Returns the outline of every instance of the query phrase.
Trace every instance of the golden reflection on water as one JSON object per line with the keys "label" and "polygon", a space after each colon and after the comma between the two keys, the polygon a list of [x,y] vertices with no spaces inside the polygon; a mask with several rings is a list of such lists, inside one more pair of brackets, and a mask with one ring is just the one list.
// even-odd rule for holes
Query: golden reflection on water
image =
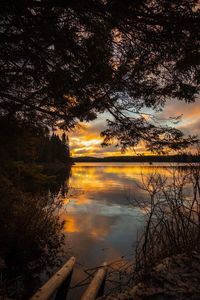
{"label": "golden reflection on water", "polygon": [[[113,259],[117,258],[116,255],[124,255],[124,252],[131,248],[136,241],[138,232],[144,224],[144,211],[131,204],[132,197],[141,200],[145,199],[146,195],[145,191],[139,188],[142,182],[152,174],[157,174],[167,177],[171,177],[172,166],[156,166],[129,164],[120,163],[120,164],[113,163],[95,164],[77,164],[72,169],[72,175],[69,182],[70,189],[68,198],[65,201],[65,206],[60,216],[65,222],[64,232],[68,235],[70,242],[70,246],[73,252],[81,260],[87,257],[92,266],[92,261],[101,263],[104,260]],[[102,252],[101,249],[108,249]]]}
{"label": "golden reflection on water", "polygon": [[158,173],[163,176],[169,176],[169,169],[165,167],[159,167],[145,166],[141,165],[137,166],[133,165],[129,166],[124,166],[123,164],[120,166],[110,166],[100,165],[88,166],[88,164],[84,165],[81,164],[80,167],[77,163],[77,166],[74,166],[72,172],[72,178],[70,182],[70,186],[80,189],[82,188],[87,191],[95,189],[100,191],[104,190],[105,191],[110,189],[110,186],[117,186],[122,184],[122,179],[137,179],[141,181],[142,176],[147,176],[155,173],[156,174]]}
{"label": "golden reflection on water", "polygon": [[[117,163],[91,164],[77,163],[72,169],[72,175],[69,182],[70,189],[68,197],[65,202],[65,208],[62,212],[61,217],[65,222],[65,231],[72,253],[82,265],[89,267],[101,265],[104,261],[109,262],[114,261],[123,255],[126,262],[128,252],[133,252],[136,242],[138,233],[142,228],[144,224],[144,212],[140,209],[130,204],[131,197],[143,200],[146,195],[146,193],[138,187],[143,182],[152,174],[157,174],[169,178],[172,174],[172,166],[161,165],[155,166]],[[73,276],[73,284],[75,284],[84,278],[84,275],[79,268]],[[74,299],[79,298],[75,294]]]}
{"label": "golden reflection on water", "polygon": [[66,218],[65,222],[64,231],[68,233],[84,233],[91,237],[92,239],[96,239],[100,240],[104,238],[108,235],[109,231],[109,227],[107,225],[106,221],[103,217],[99,220],[98,224],[95,224],[95,219],[94,221],[95,216],[87,215],[85,214],[83,219],[79,216],[75,215],[71,215],[67,214],[68,215],[62,216]]}
{"label": "golden reflection on water", "polygon": [[70,233],[80,232],[80,227],[77,223],[75,218],[71,215],[71,216],[70,215],[66,216],[67,220],[65,220],[65,222],[64,231]]}
{"label": "golden reflection on water", "polygon": [[136,182],[141,184],[142,178],[144,179],[152,174],[159,174],[163,176],[169,176],[170,172],[168,168],[162,167],[144,165],[122,164],[124,163],[117,164],[103,163],[105,164],[79,163],[72,167],[72,175],[70,179],[69,185],[71,188],[70,196],[65,200],[67,211],[63,211],[61,218],[65,220],[65,232],[70,233],[81,233],[86,235],[93,239],[101,240],[107,237],[110,231],[110,227],[115,220],[116,215],[120,219],[124,215],[128,214],[129,216],[133,213],[134,209],[130,207],[130,203],[125,203],[125,193],[129,190],[139,193],[134,184]]}

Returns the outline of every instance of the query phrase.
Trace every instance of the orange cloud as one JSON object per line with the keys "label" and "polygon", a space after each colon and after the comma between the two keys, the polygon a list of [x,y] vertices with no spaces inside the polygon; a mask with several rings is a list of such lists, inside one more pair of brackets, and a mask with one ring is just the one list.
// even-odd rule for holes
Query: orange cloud
{"label": "orange cloud", "polygon": [[[87,156],[105,157],[108,156],[117,156],[121,155],[121,151],[113,145],[106,147],[102,148],[101,143],[102,145],[103,140],[100,136],[100,132],[106,130],[106,120],[108,116],[102,113],[95,121],[88,123],[81,123],[74,131],[69,133],[70,147],[71,154],[76,157]],[[156,114],[159,118],[164,119],[171,117],[175,117],[179,115],[183,115],[181,121],[176,125],[170,124],[171,126],[175,126],[181,129],[185,134],[189,134],[191,135],[199,133],[200,123],[199,124],[200,108],[200,99],[197,99],[195,103],[188,104],[182,101],[168,101],[165,106],[163,111]],[[141,142],[135,149],[138,153],[146,155],[153,153],[146,151],[144,143]],[[125,153],[125,155],[134,155],[136,152],[130,150]],[[148,118],[148,115],[143,114],[145,118]]]}
{"label": "orange cloud", "polygon": [[[87,156],[105,157],[108,156],[119,156],[122,154],[119,148],[117,148],[113,145],[105,147],[101,146],[103,139],[100,135],[100,132],[105,129],[105,120],[101,120],[101,121],[97,119],[97,121],[90,123],[83,123],[82,126],[76,129],[72,132],[69,135],[70,147],[71,155],[76,157]],[[144,143],[140,143],[136,148],[137,153],[151,154],[145,150]],[[133,155],[136,153],[132,150],[130,150],[125,153],[125,155]]]}
{"label": "orange cloud", "polygon": [[197,118],[199,118],[200,112],[200,98],[198,99],[197,99],[195,103],[186,103],[182,101],[178,101],[168,102],[167,103],[162,112],[158,114],[159,116],[164,118],[173,117],[180,115],[182,115],[182,122],[186,123]]}

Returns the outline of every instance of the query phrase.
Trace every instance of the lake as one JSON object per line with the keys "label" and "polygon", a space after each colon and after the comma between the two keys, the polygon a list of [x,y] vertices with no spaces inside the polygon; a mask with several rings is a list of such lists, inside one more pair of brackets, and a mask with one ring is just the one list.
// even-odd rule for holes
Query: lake
{"label": "lake", "polygon": [[[11,189],[0,201],[0,218],[3,225],[0,228],[0,239],[1,243],[0,254],[0,267],[3,271],[4,280],[0,281],[0,293],[8,295],[12,299],[28,299],[70,256],[75,255],[77,262],[73,275],[69,299],[78,299],[86,284],[92,279],[87,277],[96,270],[88,270],[100,266],[105,262],[112,263],[114,281],[122,280],[122,275],[118,272],[125,267],[128,274],[131,270],[126,268],[133,263],[134,251],[138,237],[145,225],[145,211],[148,198],[148,193],[141,187],[146,183],[152,174],[162,175],[170,181],[176,171],[186,169],[184,165],[158,163],[153,165],[137,163],[77,163],[72,166],[70,177],[68,172],[59,175],[57,179],[49,177],[48,184],[44,183],[42,178],[25,182],[22,190]],[[188,182],[184,191],[185,195],[189,200],[191,189]]]}
{"label": "lake", "polygon": [[[140,187],[145,180],[152,174],[159,174],[169,178],[173,174],[172,170],[176,169],[177,164],[158,163],[153,165],[137,163],[76,163],[72,168],[72,173],[69,182],[69,192],[64,202],[64,207],[61,212],[61,218],[66,221],[64,229],[66,240],[66,244],[71,254],[77,257],[79,267],[77,267],[73,277],[72,287],[80,281],[84,279],[83,269],[91,268],[100,265],[104,262],[111,262],[116,260],[123,256],[125,260],[132,260],[137,239],[138,234],[144,225],[144,212],[136,205],[134,200],[141,202],[147,197],[147,193]],[[76,290],[74,299],[77,297]]]}

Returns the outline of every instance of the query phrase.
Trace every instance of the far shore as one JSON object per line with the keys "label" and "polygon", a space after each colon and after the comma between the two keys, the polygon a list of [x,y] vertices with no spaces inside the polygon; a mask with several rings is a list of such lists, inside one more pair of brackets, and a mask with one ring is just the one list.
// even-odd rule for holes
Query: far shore
{"label": "far shore", "polygon": [[146,156],[146,155],[125,156],[119,156],[101,157],[103,158],[97,157],[91,157],[87,156],[81,157],[72,157],[72,160],[74,163],[79,162],[135,162],[139,163],[137,162],[155,163],[159,162],[168,163],[200,163],[200,155],[195,155],[180,154],[176,155],[150,155]]}

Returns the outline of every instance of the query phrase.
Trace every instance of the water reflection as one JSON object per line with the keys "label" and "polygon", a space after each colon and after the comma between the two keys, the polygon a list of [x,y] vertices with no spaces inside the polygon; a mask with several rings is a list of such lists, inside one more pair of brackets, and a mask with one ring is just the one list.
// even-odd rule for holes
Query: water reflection
{"label": "water reflection", "polygon": [[[139,231],[142,229],[144,222],[142,210],[132,204],[134,198],[144,200],[146,196],[146,191],[139,189],[143,179],[154,172],[169,177],[173,167],[158,165],[156,166],[128,164],[90,163],[77,163],[72,169],[72,175],[69,181],[70,191],[70,195],[65,201],[65,209],[62,213],[62,219],[66,220],[65,227],[66,236],[71,247],[73,255],[77,257],[80,264],[86,267],[92,267],[100,265],[105,261],[110,262],[122,256],[126,256],[133,253]],[[84,278],[84,274],[79,270],[74,274],[72,286],[79,281]],[[81,294],[73,291],[72,299],[76,299]]]}
{"label": "water reflection", "polygon": [[[175,174],[186,171],[188,166],[173,164],[155,164],[152,166],[145,164],[117,163],[77,163],[72,169],[72,176],[69,183],[71,189],[69,197],[65,201],[65,210],[62,214],[62,218],[66,220],[65,231],[73,253],[77,257],[80,264],[86,267],[93,267],[101,264],[105,261],[110,262],[122,256],[126,256],[134,252],[137,236],[142,229],[144,224],[144,210],[138,208],[137,203],[132,200],[136,199],[144,204],[148,194],[141,187],[151,174],[159,174],[170,182]],[[85,277],[80,268],[73,276],[73,284]],[[75,299],[81,294],[73,291],[72,298]],[[190,185],[185,186],[185,191],[189,196],[190,190]]]}
{"label": "water reflection", "polygon": [[[140,188],[142,182],[145,178],[153,173],[160,174],[168,178],[173,176],[172,170],[179,170],[175,164],[171,166],[159,164],[155,166],[119,163],[89,164],[77,163],[72,169],[72,176],[55,181],[41,186],[32,182],[31,186],[23,187],[23,192],[13,190],[0,180],[0,191],[1,195],[0,210],[0,241],[1,245],[0,252],[0,266],[2,258],[5,264],[0,289],[0,293],[5,294],[14,299],[27,299],[42,282],[47,279],[45,272],[52,271],[62,261],[71,255],[76,255],[78,262],[73,278],[72,287],[86,276],[82,270],[86,267],[94,267],[100,265],[105,261],[110,262],[124,255],[126,259],[132,259],[138,233],[144,225],[143,212],[137,205],[133,205],[133,199],[144,201],[146,197],[146,192]],[[81,291],[71,289],[71,299],[78,299]],[[186,193],[189,193],[189,185]],[[185,167],[180,167],[181,171]]]}
{"label": "water reflection", "polygon": [[[125,222],[129,226],[139,220],[140,211],[136,208],[133,209],[132,205],[130,202],[133,193],[140,197],[145,197],[145,193],[140,189],[139,185],[141,182],[141,175],[145,176],[155,172],[154,168],[143,166],[127,165],[121,164],[120,166],[107,164],[105,165],[100,164],[93,165],[80,163],[82,164],[76,164],[72,169],[72,175],[69,182],[71,195],[65,200],[67,211],[62,213],[62,218],[66,218],[65,230],[69,233],[81,233],[99,240],[105,239],[109,234],[112,228],[116,228],[123,218]],[[155,170],[163,175],[168,174],[168,170],[164,167],[160,167]],[[127,222],[130,217],[131,223]]]}
{"label": "water reflection", "polygon": [[62,178],[52,181],[51,189],[45,182],[40,181],[40,188],[34,190],[33,187],[37,182],[28,183],[26,186],[23,182],[20,186],[9,185],[3,177],[0,183],[0,246],[0,297],[6,296],[11,299],[28,299],[47,277],[48,270],[51,270],[60,264],[61,257],[62,253],[61,249],[64,242],[63,228],[64,224],[58,216],[58,212],[63,203],[60,197],[58,197],[60,193],[65,193],[67,188],[66,182],[64,186]]}

